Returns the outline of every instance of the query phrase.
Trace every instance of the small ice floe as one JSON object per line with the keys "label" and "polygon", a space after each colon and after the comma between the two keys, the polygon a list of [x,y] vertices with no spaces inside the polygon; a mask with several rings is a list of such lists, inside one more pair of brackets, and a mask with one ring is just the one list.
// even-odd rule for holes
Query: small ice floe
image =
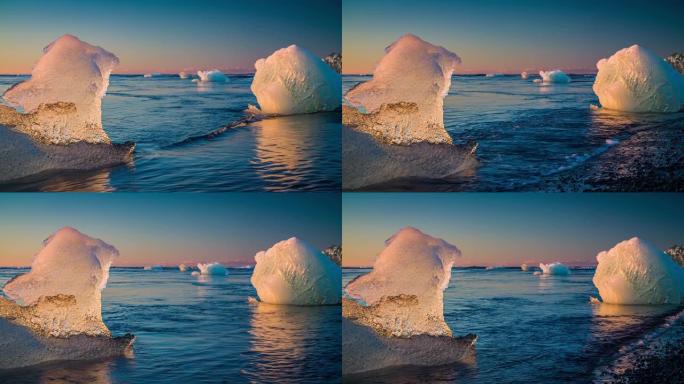
{"label": "small ice floe", "polygon": [[522,80],[523,79],[528,79],[529,77],[529,76],[528,72],[524,71],[520,74]]}
{"label": "small ice floe", "polygon": [[370,134],[380,141],[393,144],[406,145],[419,142],[438,143],[452,143],[452,139],[445,129],[443,119],[443,101],[449,91],[454,70],[461,61],[458,55],[442,47],[431,44],[412,34],[408,34],[401,37],[385,49],[385,54],[376,67],[374,71],[372,80],[359,84],[345,94],[345,104],[359,113],[353,114],[343,112],[343,123],[356,126],[361,130]]}
{"label": "small ice floe", "polygon": [[414,228],[407,227],[400,230],[386,241],[386,247],[377,258],[372,271],[353,280],[345,288],[343,303],[342,333],[343,345],[342,372],[345,375],[401,365],[434,366],[472,361],[477,336],[472,334],[461,337],[454,337],[451,330],[444,320],[443,291],[448,287],[454,262],[461,254],[458,248],[440,239],[429,236]]}
{"label": "small ice floe", "polygon": [[305,48],[294,45],[274,51],[268,58],[261,58],[254,63],[256,71],[251,85],[251,89],[257,99],[260,111],[265,114],[285,115],[338,110],[341,106],[341,76],[324,61]]}
{"label": "small ice floe", "polygon": [[638,45],[634,45],[620,50],[608,58],[599,60],[597,64],[598,71],[593,86],[593,90],[603,108],[628,112],[679,112],[684,106],[684,76],[678,72],[666,61],[649,50]]}
{"label": "small ice floe", "polygon": [[520,267],[522,271],[529,271],[529,266],[526,264],[525,263],[521,264],[521,267]]}
{"label": "small ice floe", "polygon": [[193,271],[191,274],[191,276],[199,276],[202,274],[198,271]]}
{"label": "small ice floe", "polygon": [[256,264],[250,281],[257,291],[260,301],[272,304],[305,305],[322,305],[339,304],[341,300],[341,268],[322,252],[299,238],[293,237],[287,240],[280,241],[267,250],[257,253],[255,257]]}
{"label": "small ice floe", "polygon": [[566,74],[562,71],[558,69],[554,70],[548,71],[540,71],[539,74],[541,77],[543,83],[553,83],[557,84],[570,83],[572,79]]}
{"label": "small ice floe", "polygon": [[559,262],[555,262],[548,264],[540,263],[539,266],[542,271],[544,275],[570,275],[570,269],[565,265]]}
{"label": "small ice floe", "polygon": [[[197,266],[201,275],[224,276],[228,276],[228,270],[221,264],[217,262],[211,263],[198,263]],[[194,272],[193,275],[194,277]]]}
{"label": "small ice floe", "polygon": [[199,78],[199,82],[208,83],[215,82],[219,83],[228,81],[226,77],[221,71],[217,69],[205,71],[196,71]]}
{"label": "small ice floe", "polygon": [[189,269],[188,268],[185,264],[180,264],[178,267],[179,271],[181,272],[185,272]]}
{"label": "small ice floe", "polygon": [[536,79],[533,79],[533,83],[537,83],[538,84],[543,82],[543,80],[538,78],[534,78]]}
{"label": "small ice floe", "polygon": [[505,76],[501,73],[489,73],[484,76],[488,78],[500,77]]}
{"label": "small ice floe", "polygon": [[538,276],[542,275],[542,272],[540,271],[534,271],[533,274],[534,276]]}
{"label": "small ice floe", "polygon": [[134,336],[113,337],[102,320],[101,290],[106,287],[112,262],[119,254],[116,248],[100,240],[88,236],[70,227],[66,227],[59,230],[43,242],[43,248],[35,255],[30,272],[16,276],[3,286],[3,292],[9,300],[0,295],[0,331],[1,337],[0,369],[17,368],[57,360],[97,359],[123,354],[134,342]]}
{"label": "small ice floe", "polygon": [[150,266],[144,266],[144,268],[142,269],[149,271],[160,271],[163,269],[162,266],[158,265],[152,265]]}
{"label": "small ice floe", "polygon": [[674,262],[670,256],[653,245],[637,237],[619,243],[609,250],[600,252],[597,256],[598,264],[593,279],[593,283],[597,288],[603,302],[613,304],[680,304],[684,298],[684,269]]}

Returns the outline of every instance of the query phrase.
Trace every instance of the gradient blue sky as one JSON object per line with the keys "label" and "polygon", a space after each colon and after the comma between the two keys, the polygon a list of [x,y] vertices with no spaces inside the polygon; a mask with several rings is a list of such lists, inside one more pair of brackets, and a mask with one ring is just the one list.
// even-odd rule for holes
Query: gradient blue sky
{"label": "gradient blue sky", "polygon": [[322,249],[341,242],[340,198],[338,194],[316,193],[305,194],[247,193],[214,194],[152,193],[85,194],[80,193],[3,193],[0,197],[0,266],[30,266],[33,255],[40,250],[44,239],[63,226],[71,226],[90,236],[99,238],[120,250],[120,257],[115,265],[139,266],[152,264],[177,265],[182,262],[217,261],[234,266],[253,264],[253,258],[257,251],[267,249],[275,243],[293,236],[299,237]]}
{"label": "gradient blue sky", "polygon": [[557,193],[553,194],[533,193],[345,193],[343,197],[343,266],[370,266],[384,246],[384,241],[403,226],[413,226],[432,236],[441,238],[459,247],[464,256],[456,262],[460,266],[481,266],[498,265],[517,266],[524,262],[532,263],[560,261],[573,265],[595,265],[597,253],[633,236],[638,236],[664,249],[674,244],[684,244],[684,194],[671,194]]}
{"label": "gradient blue sky", "polygon": [[320,57],[341,50],[341,0],[297,0],[289,1],[267,0],[233,0],[229,1],[205,0],[147,0],[143,1],[125,0],[112,1],[88,0],[1,0],[0,5],[0,73],[28,73],[46,45],[65,33],[74,34],[86,42],[101,46],[117,55],[121,61],[114,73],[177,72],[183,69],[208,69],[216,67],[229,72],[253,71],[253,64],[258,58],[265,57],[277,49],[296,43],[311,50]]}
{"label": "gradient blue sky", "polygon": [[684,1],[668,0],[608,0],[604,1],[502,0],[441,0],[425,1],[403,0],[343,0],[343,39],[344,73],[369,73],[383,54],[384,48],[403,34],[413,33],[434,44],[441,45],[462,57],[463,63],[457,73],[518,72],[525,70],[558,68],[573,72],[595,71],[595,62],[631,44],[644,45],[662,56],[677,51],[684,51],[684,20]]}

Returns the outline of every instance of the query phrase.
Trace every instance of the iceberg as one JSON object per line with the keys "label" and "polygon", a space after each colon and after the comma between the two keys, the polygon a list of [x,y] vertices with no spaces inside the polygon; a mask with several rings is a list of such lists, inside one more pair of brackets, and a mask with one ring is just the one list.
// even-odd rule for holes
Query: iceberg
{"label": "iceberg", "polygon": [[259,298],[262,302],[273,304],[302,305],[324,305],[339,304],[341,300],[341,268],[334,263],[329,257],[306,242],[296,237],[280,241],[267,250],[257,253],[255,257],[256,263],[251,279],[251,283],[257,291]]}
{"label": "iceberg", "polygon": [[541,77],[543,83],[571,83],[571,78],[561,70],[555,69],[557,70],[545,71],[540,71],[539,74]]}
{"label": "iceberg", "polygon": [[521,76],[522,79],[528,79],[529,75],[528,72],[524,71],[523,71],[520,76]]}
{"label": "iceberg", "polygon": [[227,80],[226,76],[218,69],[212,69],[214,70],[202,71],[203,70],[197,71],[198,78],[200,82],[226,82]]}
{"label": "iceberg", "polygon": [[407,365],[418,366],[433,366],[457,363],[473,364],[477,336],[472,334],[461,337],[454,337],[443,316],[443,291],[448,285],[454,260],[461,255],[458,248],[442,240],[427,235],[412,227],[405,227],[386,241],[387,246],[379,255],[371,272],[356,278],[345,287],[343,302],[342,337],[342,373],[346,375],[390,367]]}
{"label": "iceberg", "polygon": [[670,256],[653,245],[637,237],[619,243],[609,250],[600,252],[597,256],[598,265],[593,278],[593,283],[597,288],[603,302],[611,304],[680,304],[684,298],[684,269],[677,264]]}
{"label": "iceberg", "polygon": [[404,227],[386,241],[386,247],[379,255],[370,273],[357,277],[345,287],[345,296],[360,305],[355,305],[350,301],[347,306],[343,306],[343,316],[352,317],[358,322],[372,328],[381,335],[400,337],[409,337],[422,334],[437,336],[452,336],[451,330],[444,320],[443,311],[443,292],[449,284],[452,266],[461,253],[459,249],[443,240],[429,236],[414,227]]}
{"label": "iceberg", "polygon": [[[451,78],[456,66],[462,61],[457,55],[440,46],[433,45],[412,34],[406,34],[386,48],[384,57],[379,62],[373,74],[373,79],[357,85],[346,93],[345,102],[349,107],[343,110],[343,124],[352,125],[374,137],[381,142],[404,145],[420,142],[437,143],[452,143],[452,139],[445,129],[443,121],[443,101],[451,86]],[[359,114],[354,114],[352,110],[357,110]]]}
{"label": "iceberg", "polygon": [[266,58],[261,58],[254,63],[256,71],[250,88],[256,97],[261,113],[285,115],[338,110],[341,105],[341,76],[325,62],[306,49],[296,45],[291,45],[286,48],[279,49]]}
{"label": "iceberg", "polygon": [[30,79],[16,84],[3,93],[3,97],[10,105],[23,108],[23,113],[11,114],[6,110],[0,113],[0,124],[12,126],[17,130],[45,143],[54,144],[66,144],[83,141],[90,143],[110,143],[110,139],[102,128],[101,115],[101,101],[109,84],[109,77],[112,70],[120,62],[115,55],[99,47],[88,44],[71,35],[64,35],[45,47],[43,55],[34,66]]}
{"label": "iceberg", "polygon": [[59,337],[66,337],[76,334],[85,334],[95,336],[110,335],[109,331],[102,321],[101,314],[101,291],[106,285],[109,275],[109,269],[113,261],[119,254],[116,248],[98,239],[91,238],[70,227],[66,227],[59,230],[43,242],[43,247],[34,258],[30,272],[16,277],[8,282],[2,290],[11,299],[23,306],[31,306],[42,300],[49,302],[52,296],[62,295],[69,304],[60,307],[59,303],[54,306],[54,312],[43,313],[33,319],[33,323],[48,334]]}
{"label": "iceberg", "polygon": [[184,264],[180,264],[178,267],[180,272],[186,272],[188,269],[188,267]]}
{"label": "iceberg", "polygon": [[76,359],[91,359],[121,354],[131,346],[134,340],[132,335],[114,338],[102,320],[101,311],[101,291],[107,284],[111,264],[118,255],[116,248],[100,240],[88,236],[70,227],[65,227],[56,232],[43,242],[43,248],[35,255],[30,272],[16,276],[3,286],[3,292],[10,300],[0,297],[0,348],[3,352],[0,356],[0,369],[21,367],[53,360]]}
{"label": "iceberg", "polygon": [[669,63],[649,50],[638,45],[634,45],[620,50],[608,58],[599,60],[597,64],[598,71],[593,86],[593,91],[597,95],[602,106],[607,109],[629,112],[679,112],[684,105],[684,76],[676,71]]}
{"label": "iceberg", "polygon": [[221,264],[217,262],[209,263],[204,264],[202,263],[198,263],[197,266],[199,270],[201,275],[205,275],[224,276],[228,275],[227,269]]}
{"label": "iceberg", "polygon": [[540,263],[539,267],[544,275],[570,275],[570,269],[562,263],[558,262],[548,264]]}
{"label": "iceberg", "polygon": [[188,72],[182,71],[179,74],[179,78],[183,79],[187,79],[191,77],[192,77],[192,75],[187,73]]}
{"label": "iceberg", "polygon": [[527,264],[523,263],[520,268],[521,268],[522,271],[529,271],[529,266]]}

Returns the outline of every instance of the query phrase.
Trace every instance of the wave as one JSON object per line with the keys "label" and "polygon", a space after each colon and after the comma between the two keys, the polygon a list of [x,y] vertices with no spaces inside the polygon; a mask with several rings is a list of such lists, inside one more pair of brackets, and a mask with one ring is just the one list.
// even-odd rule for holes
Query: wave
{"label": "wave", "polygon": [[263,120],[266,116],[254,115],[250,114],[233,122],[204,134],[192,136],[186,138],[182,140],[162,147],[164,149],[174,148],[196,142],[198,141],[211,140],[232,130],[238,128]]}

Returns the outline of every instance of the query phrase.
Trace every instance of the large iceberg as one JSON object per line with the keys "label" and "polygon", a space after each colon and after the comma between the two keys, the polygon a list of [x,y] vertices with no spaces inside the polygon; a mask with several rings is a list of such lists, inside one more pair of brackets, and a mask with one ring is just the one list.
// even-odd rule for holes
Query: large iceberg
{"label": "large iceberg", "polygon": [[539,267],[544,275],[570,275],[570,269],[562,263],[558,262],[548,264],[540,263]]}
{"label": "large iceberg", "polygon": [[609,250],[600,252],[597,256],[598,265],[593,278],[593,283],[597,288],[603,302],[613,304],[680,304],[684,298],[684,270],[664,252],[651,244],[639,238],[635,237],[619,243]]}
{"label": "large iceberg", "polygon": [[135,339],[131,334],[113,339],[101,316],[101,291],[107,284],[111,264],[119,252],[111,245],[83,234],[72,228],[66,227],[59,230],[43,242],[43,247],[35,256],[30,272],[17,276],[5,284],[3,291],[10,300],[0,297],[0,348],[0,369],[21,367],[53,360],[93,359],[117,355],[128,349]]}
{"label": "large iceberg", "polygon": [[272,304],[307,305],[322,305],[339,304],[341,300],[341,268],[334,263],[329,257],[311,245],[300,239],[293,237],[287,240],[280,241],[267,250],[257,253],[255,257],[256,263],[251,279],[251,283],[255,288],[261,301]]}
{"label": "large iceberg", "polygon": [[443,316],[443,291],[448,285],[451,275],[451,269],[456,257],[461,256],[458,248],[442,240],[427,235],[414,228],[405,227],[385,242],[387,246],[380,254],[371,272],[355,279],[346,286],[343,301],[342,340],[342,373],[346,375],[395,366],[409,365],[416,366],[430,366],[460,363],[470,364],[474,362],[476,336],[472,334],[461,337],[454,337]]}
{"label": "large iceberg", "polygon": [[91,238],[70,227],[66,227],[59,230],[43,242],[43,247],[34,258],[30,272],[13,278],[3,288],[4,293],[11,299],[23,306],[30,306],[42,301],[50,301],[53,296],[62,297],[69,305],[55,305],[52,312],[37,316],[32,322],[52,336],[64,337],[76,334],[99,335],[110,335],[109,331],[102,321],[101,312],[101,291],[106,285],[109,275],[109,269],[113,261],[119,254],[116,248],[98,239]]}
{"label": "large iceberg", "polygon": [[224,276],[228,275],[227,269],[221,264],[217,262],[211,263],[198,263],[197,266],[201,275],[205,275]]}
{"label": "large iceberg", "polygon": [[7,90],[3,95],[4,99],[12,105],[23,108],[23,112],[17,117],[8,113],[0,113],[0,124],[11,125],[16,129],[46,143],[55,144],[67,144],[82,141],[90,143],[109,143],[110,139],[102,128],[101,115],[101,100],[108,88],[110,72],[120,62],[115,55],[99,47],[88,44],[71,35],[64,35],[45,47],[43,55],[34,66],[30,79],[16,84]]}
{"label": "large iceberg", "polygon": [[543,83],[571,83],[571,78],[561,70],[555,69],[557,70],[545,71],[540,71],[539,74]]}
{"label": "large iceberg", "polygon": [[[438,336],[452,336],[451,331],[443,317],[443,292],[448,286],[451,276],[451,270],[456,258],[462,254],[459,249],[443,240],[429,236],[412,227],[404,227],[386,241],[386,247],[379,255],[371,272],[355,279],[345,287],[345,295],[352,300],[343,309],[343,314],[354,317],[359,322],[374,329],[379,333],[387,336],[406,337],[423,334]],[[351,305],[353,300],[358,305]]]}
{"label": "large iceberg", "polygon": [[452,143],[452,139],[444,128],[443,117],[443,100],[450,88],[452,74],[461,60],[456,54],[442,47],[433,45],[412,34],[406,34],[385,49],[386,53],[375,69],[372,80],[359,84],[346,93],[345,100],[350,107],[343,109],[343,124],[352,125],[383,142],[404,145],[418,142],[441,143]]}
{"label": "large iceberg", "polygon": [[296,45],[291,45],[286,48],[279,49],[266,58],[261,58],[254,63],[256,71],[251,85],[251,89],[257,99],[261,112],[268,114],[275,114],[284,115],[337,110],[341,105],[341,76],[325,62],[306,49]]}
{"label": "large iceberg", "polygon": [[669,63],[649,50],[638,45],[634,45],[620,50],[607,59],[601,59],[597,64],[598,71],[593,88],[602,106],[607,109],[630,112],[676,112],[681,110],[684,105],[684,76],[676,71]]}
{"label": "large iceberg", "polygon": [[196,72],[199,78],[199,81],[204,83],[211,82],[226,82],[227,78],[221,71],[217,69],[203,71],[201,70]]}

